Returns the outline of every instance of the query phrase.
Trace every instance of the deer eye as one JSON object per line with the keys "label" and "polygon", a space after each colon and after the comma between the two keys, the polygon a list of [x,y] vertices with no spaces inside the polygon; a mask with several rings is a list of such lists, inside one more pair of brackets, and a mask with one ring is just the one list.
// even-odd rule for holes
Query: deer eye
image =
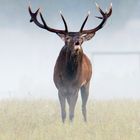
{"label": "deer eye", "polygon": [[66,37],[66,41],[69,42],[70,42],[70,37]]}

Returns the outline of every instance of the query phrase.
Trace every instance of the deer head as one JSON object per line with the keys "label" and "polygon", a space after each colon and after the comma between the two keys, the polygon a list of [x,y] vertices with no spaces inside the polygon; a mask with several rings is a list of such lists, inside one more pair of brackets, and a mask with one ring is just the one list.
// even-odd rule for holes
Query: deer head
{"label": "deer head", "polygon": [[[95,33],[103,27],[105,23],[112,13],[112,2],[108,11],[104,12],[102,10],[98,4],[96,4],[97,9],[98,9],[102,16],[100,17],[95,17],[102,20],[102,22],[96,27],[92,29],[87,30],[83,30],[86,23],[88,19],[89,16],[89,12],[87,15],[83,23],[79,32],[69,32],[68,29],[67,24],[61,12],[60,14],[62,19],[65,27],[65,30],[54,29],[48,26],[45,21],[42,14],[39,8],[34,14],[32,11],[30,5],[28,8],[31,18],[30,22],[34,22],[37,26],[43,29],[45,29],[51,32],[55,33],[65,42],[65,46],[67,46],[71,51],[75,53],[79,52],[79,50],[82,50],[81,46],[83,42],[91,39],[95,34]],[[39,22],[37,18],[38,12],[40,15],[40,16],[42,23]]]}

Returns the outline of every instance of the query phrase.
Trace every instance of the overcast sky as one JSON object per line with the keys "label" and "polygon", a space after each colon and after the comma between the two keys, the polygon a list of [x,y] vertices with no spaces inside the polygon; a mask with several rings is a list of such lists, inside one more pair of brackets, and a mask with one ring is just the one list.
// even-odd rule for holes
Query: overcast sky
{"label": "overcast sky", "polygon": [[[53,78],[53,69],[55,62],[60,50],[64,44],[56,34],[50,33],[44,30],[40,29],[32,23],[29,23],[30,17],[27,9],[29,2],[28,0],[0,0],[0,10],[1,8],[0,17],[0,69],[0,98],[11,97],[36,97],[57,98],[57,91],[53,83],[52,76]],[[98,32],[92,40],[83,44],[83,48],[92,61],[93,64],[94,74],[91,85],[91,98],[99,99],[118,98],[128,97],[129,98],[136,98],[140,97],[139,93],[140,89],[140,56],[136,55],[122,56],[123,55],[115,56],[108,56],[104,55],[102,56],[92,55],[93,52],[132,52],[136,52],[140,51],[140,0],[98,0],[96,1],[104,10],[108,8],[111,2],[113,3],[113,13],[111,17],[107,22],[104,28]],[[48,25],[54,28],[64,29],[62,21],[58,12],[61,10],[67,22],[70,31],[77,31],[79,30],[86,15],[89,10],[92,12],[87,23],[85,29],[93,28],[99,24],[100,21],[94,17],[100,15],[95,6],[95,0],[30,0],[33,11],[40,7],[43,15]]]}

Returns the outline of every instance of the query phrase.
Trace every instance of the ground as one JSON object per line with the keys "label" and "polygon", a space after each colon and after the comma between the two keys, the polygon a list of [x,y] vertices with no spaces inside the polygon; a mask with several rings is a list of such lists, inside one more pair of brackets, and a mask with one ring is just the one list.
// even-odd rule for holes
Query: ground
{"label": "ground", "polygon": [[75,112],[75,119],[72,124],[67,120],[65,124],[62,124],[60,114],[59,102],[55,101],[41,100],[43,99],[33,100],[17,100],[14,99],[10,100],[0,100],[0,140],[140,140],[140,101],[128,100],[121,100],[99,101],[89,101],[87,106],[88,110],[88,123],[84,123],[82,118],[81,107],[81,102],[78,102]]}

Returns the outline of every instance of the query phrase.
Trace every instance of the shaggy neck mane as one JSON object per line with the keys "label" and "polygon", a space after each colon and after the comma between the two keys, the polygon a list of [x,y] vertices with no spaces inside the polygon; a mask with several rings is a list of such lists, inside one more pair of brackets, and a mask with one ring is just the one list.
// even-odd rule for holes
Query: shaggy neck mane
{"label": "shaggy neck mane", "polygon": [[71,79],[75,78],[78,73],[80,73],[81,66],[82,62],[82,58],[83,54],[81,51],[79,54],[74,53],[76,54],[74,54],[73,55],[71,51],[68,51],[66,57],[66,73],[69,78],[70,79]]}

